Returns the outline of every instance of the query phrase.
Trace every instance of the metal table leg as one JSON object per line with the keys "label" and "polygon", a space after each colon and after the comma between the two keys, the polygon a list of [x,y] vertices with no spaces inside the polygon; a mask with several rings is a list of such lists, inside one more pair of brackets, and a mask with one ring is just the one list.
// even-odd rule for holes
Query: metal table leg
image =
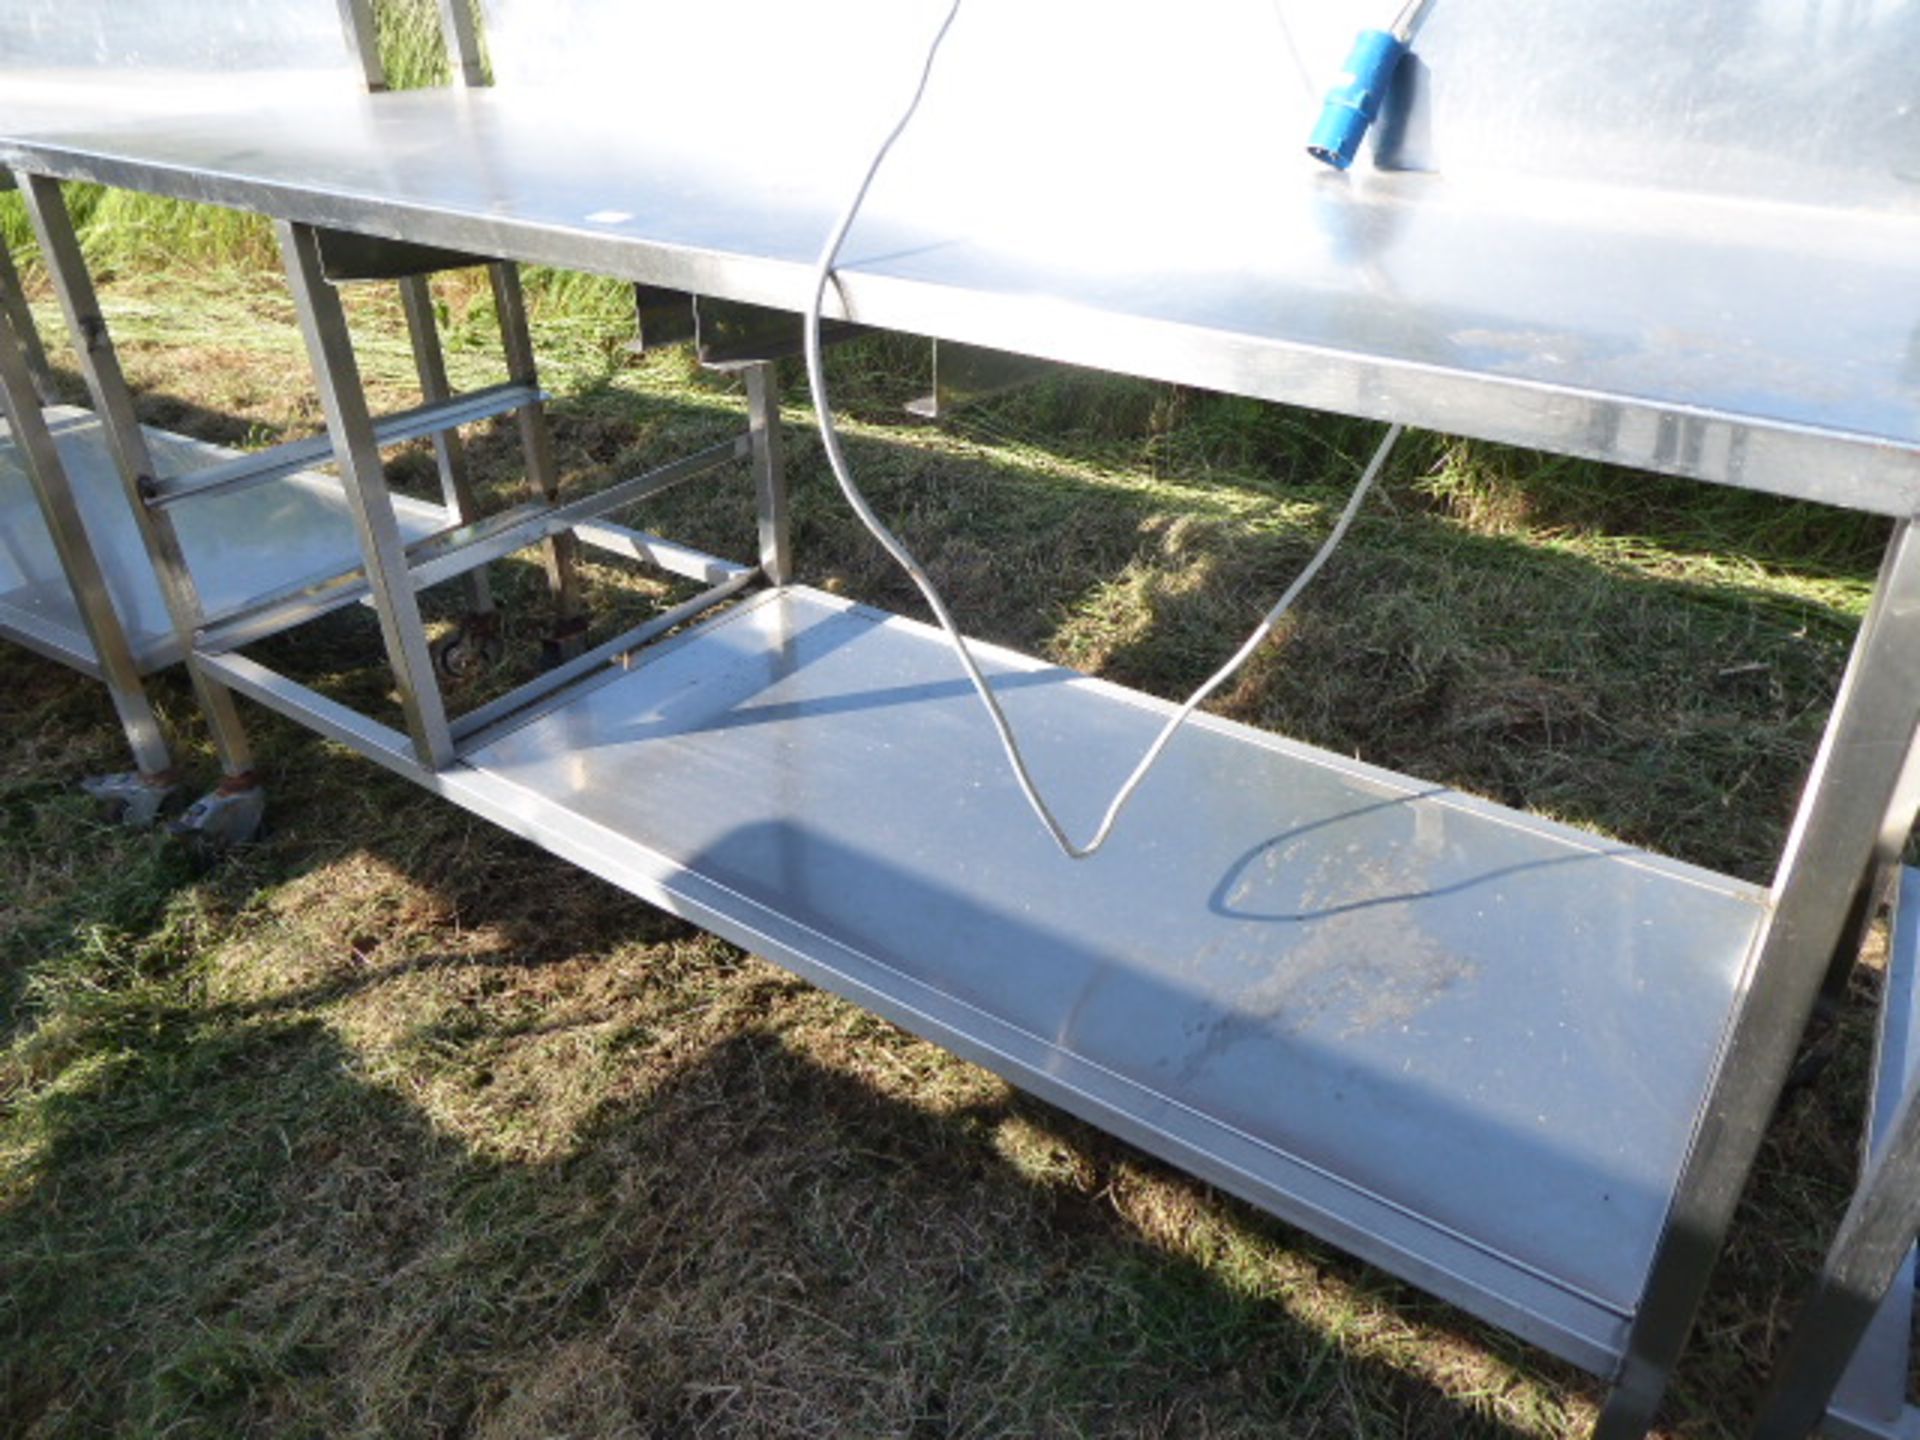
{"label": "metal table leg", "polygon": [[277,222],[276,229],[346,495],[365,558],[366,576],[418,761],[432,770],[442,768],[454,759],[454,746],[402,540],[338,292],[323,277],[316,232],[310,227]]}
{"label": "metal table leg", "polygon": [[59,397],[48,357],[27,303],[23,287],[9,248],[0,241],[0,310],[10,324],[32,380],[33,392],[43,404],[57,404]]}
{"label": "metal table leg", "polygon": [[[553,660],[576,658],[584,646],[586,623],[577,581],[577,538],[569,531],[549,537],[543,544],[544,563],[556,613],[550,646]],[[518,267],[510,262],[495,262],[488,266],[510,378],[516,382],[537,388],[538,374]],[[534,498],[551,503],[558,501],[559,486],[550,430],[542,403],[536,401],[520,408],[517,414],[528,479]]]}
{"label": "metal table leg", "polygon": [[487,83],[479,39],[470,0],[438,0],[442,37],[447,47],[455,85],[471,87],[482,86]]}
{"label": "metal table leg", "polygon": [[1771,912],[1750,960],[1750,992],[1728,1039],[1725,1056],[1686,1164],[1629,1341],[1627,1356],[1596,1432],[1604,1440],[1624,1440],[1647,1430],[1687,1334],[1843,929],[1859,879],[1865,874],[1897,794],[1902,768],[1920,730],[1920,534],[1911,520],[1897,527],[1870,611],[1860,632],[1773,886]]}
{"label": "metal table leg", "polygon": [[0,305],[0,401],[64,575],[73,592],[95,660],[134,757],[136,773],[92,778],[85,783],[90,793],[113,804],[130,824],[154,821],[175,788],[172,760],[84,525],[51,432],[43,416],[26,345],[8,308]]}
{"label": "metal table leg", "polygon": [[105,431],[144,544],[154,568],[223,772],[221,785],[189,809],[179,824],[219,844],[250,838],[260,819],[265,799],[253,771],[251,748],[230,690],[198,664],[193,653],[194,635],[205,613],[170,518],[145,502],[156,471],[58,183],[44,176],[25,176],[21,188],[97,414]]}
{"label": "metal table leg", "polygon": [[785,585],[792,579],[790,526],[783,459],[775,368],[771,362],[760,362],[745,367],[757,508],[760,566],[769,584]]}
{"label": "metal table leg", "polygon": [[[429,404],[442,403],[452,398],[427,276],[408,276],[398,282],[423,398]],[[460,674],[484,664],[491,657],[497,630],[494,602],[485,569],[475,569],[462,578],[469,598],[460,633],[435,651],[438,667],[445,673]],[[473,523],[479,516],[464,445],[457,429],[434,430],[432,437],[444,504],[463,525]]]}
{"label": "metal table leg", "polygon": [[[1836,1389],[1920,1235],[1920,1100],[1912,1088],[1900,1100],[1885,1149],[1869,1166],[1843,1220],[1819,1278],[1794,1323],[1792,1339],[1753,1433],[1756,1440],[1800,1440],[1820,1425]],[[1909,1432],[1917,1422],[1910,1412],[1904,1419]]]}

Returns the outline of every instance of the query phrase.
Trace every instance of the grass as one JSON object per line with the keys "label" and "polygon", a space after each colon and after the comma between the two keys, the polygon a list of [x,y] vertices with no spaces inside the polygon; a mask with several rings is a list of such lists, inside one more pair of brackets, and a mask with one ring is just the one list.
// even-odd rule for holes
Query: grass
{"label": "grass", "polygon": [[[740,952],[644,906],[283,722],[257,718],[275,825],[267,840],[210,868],[156,838],[100,825],[69,781],[124,762],[102,695],[48,663],[0,649],[0,1431],[9,1435],[938,1436],[1569,1436],[1584,1432],[1600,1395],[1594,1383]],[[1868,593],[1884,526],[1830,510],[1420,435],[1283,635],[1216,708],[1245,720],[1755,880],[1767,877]],[[1074,371],[929,428],[900,413],[927,375],[919,347],[883,336],[835,352],[835,385],[863,483],[935,572],[971,631],[1169,697],[1199,681],[1317,543],[1373,439],[1370,426]],[[81,195],[86,242],[146,419],[231,445],[260,445],[319,423],[265,236],[195,210]],[[1875,982],[1868,970],[1829,1035],[1826,1082],[1785,1106],[1675,1392],[1663,1435],[1731,1436],[1847,1190]],[[717,437],[740,415],[739,387],[671,352],[634,363],[621,349],[619,288],[545,274],[531,294],[567,483],[585,487]],[[784,378],[801,580],[915,614],[919,603],[831,492],[793,373]],[[369,706],[389,705],[365,615],[343,614],[275,645],[268,658]],[[725,554],[752,533],[745,481],[668,496],[658,528]],[[438,289],[456,385],[500,378],[485,287],[453,276]],[[369,386],[384,406],[412,399],[397,306],[373,286],[351,296]],[[588,583],[603,630],[672,593],[599,565]],[[530,567],[500,567],[516,664],[539,638]],[[186,688],[167,676],[155,693],[198,774],[210,761]],[[484,491],[511,494],[511,437],[487,427],[471,443]],[[417,446],[395,457],[397,483],[430,493],[432,467]],[[420,35],[399,5],[382,11],[390,62]]]}

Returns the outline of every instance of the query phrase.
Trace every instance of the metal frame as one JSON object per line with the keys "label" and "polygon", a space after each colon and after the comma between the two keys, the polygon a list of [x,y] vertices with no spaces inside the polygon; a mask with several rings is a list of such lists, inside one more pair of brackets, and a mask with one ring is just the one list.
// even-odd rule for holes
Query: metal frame
{"label": "metal frame", "polygon": [[[424,401],[429,405],[443,405],[454,398],[446,370],[429,282],[425,276],[408,276],[398,283]],[[431,435],[445,507],[464,525],[476,521],[479,513],[471,482],[464,445],[457,430],[436,428]],[[473,622],[494,612],[494,603],[484,571],[475,571],[467,578],[469,614]]]}
{"label": "metal frame", "polygon": [[[472,497],[465,477],[463,452],[458,449],[452,427],[512,411],[537,399],[538,390],[515,381],[455,396],[443,394],[418,407],[385,415],[373,422],[380,445],[392,445],[408,439],[432,436],[438,448],[454,439],[441,462],[441,481],[449,513],[466,518],[472,511]],[[325,434],[239,455],[229,462],[174,477],[152,477],[141,493],[148,506],[163,510],[185,501],[237,490],[283,478],[324,462],[332,451]],[[437,383],[444,388],[443,370]]]}
{"label": "metal frame", "polygon": [[[0,243],[0,348],[7,350],[6,405],[12,439],[83,632],[80,638],[34,614],[8,607],[0,626],[10,637],[105,684],[138,767],[132,777],[100,777],[84,782],[94,792],[125,805],[129,820],[154,819],[159,790],[172,787],[175,766],[141,679],[192,647],[192,638],[208,621],[174,526],[163,512],[178,502],[293,477],[326,456],[330,447],[299,442],[220,462],[171,479],[159,479],[151,442],[138,422],[57,184],[29,181],[22,195],[45,254],[54,289],[77,337],[81,368],[99,411],[95,418],[131,502],[129,508],[176,630],[173,648],[136,647],[123,622],[42,406],[58,403],[58,389],[9,249]],[[436,343],[417,347],[424,388],[434,403],[383,422],[391,438],[433,432],[433,426],[498,413],[528,398],[524,386],[497,387],[505,393],[453,397],[446,389]],[[194,686],[209,717],[228,787],[251,788],[250,755],[238,715],[217,684],[196,673]],[[443,484],[453,514],[470,501],[457,444],[442,443]],[[341,577],[302,587],[323,593]],[[236,607],[250,614],[269,596]],[[0,172],[6,190],[16,188],[13,175]],[[484,598],[484,578],[475,576],[476,591]]]}
{"label": "metal frame", "polygon": [[[1498,373],[1467,373],[1432,364],[1194,326],[1089,313],[1064,326],[1056,312],[1020,297],[935,285],[855,269],[842,273],[827,297],[827,318],[1011,351],[1047,360],[1433,429],[1899,517],[1913,513],[1920,498],[1914,451],[1908,444],[1802,423],[1762,422],[1732,410],[1640,401],[1626,394],[1566,389]],[[189,186],[112,153],[75,153],[31,135],[0,142],[0,160],[16,167],[128,189],[190,194],[197,200],[327,228],[389,237],[402,230],[410,241],[473,254],[511,254],[515,260],[706,294],[725,287],[728,301],[792,310],[804,302],[808,266],[788,258],[747,257],[675,244],[654,250],[628,235],[499,215],[407,205],[402,212],[367,190],[318,190],[226,172],[194,173]]]}
{"label": "metal frame", "polygon": [[442,34],[447,47],[455,84],[466,87],[477,87],[487,84],[486,69],[479,34],[470,0],[438,0]]}
{"label": "metal frame", "polygon": [[315,231],[282,224],[277,231],[339,469],[365,557],[365,571],[409,730],[421,762],[435,769],[452,759],[452,741],[413,587],[406,578],[404,548],[353,354],[344,313],[334,289],[323,280]]}
{"label": "metal frame", "polygon": [[[487,267],[510,378],[538,392],[538,373],[518,266],[508,261],[494,261]],[[577,548],[570,530],[552,533],[543,541],[542,558],[555,610],[554,646],[563,659],[576,653],[587,624],[577,579]],[[535,500],[551,505],[558,503],[559,478],[543,404],[537,401],[518,408],[516,415],[528,483]]]}
{"label": "metal frame", "polygon": [[927,394],[907,403],[906,410],[918,418],[943,421],[962,408],[1035,382],[1049,369],[1044,363],[1013,353],[934,339],[931,343],[932,384]]}
{"label": "metal frame", "polygon": [[[279,232],[292,291],[327,421],[327,434],[252,454],[181,477],[162,479],[137,419],[57,181],[28,175],[23,188],[69,327],[82,341],[81,365],[216,742],[229,790],[255,788],[247,737],[219,660],[237,649],[364,598],[372,601],[402,699],[409,742],[423,767],[443,768],[505,721],[730,597],[759,575],[786,575],[786,497],[780,471],[777,406],[766,365],[747,368],[751,428],[737,438],[563,504],[517,267],[504,261],[488,266],[511,379],[484,391],[455,396],[448,384],[426,279],[412,275],[399,281],[425,404],[376,420],[368,410],[337,286],[323,272],[320,231],[282,223]],[[171,517],[175,507],[297,473],[332,454],[365,558],[360,565],[210,614],[202,601]],[[484,566],[530,546],[541,550],[557,614],[557,668],[457,720],[448,715],[416,597],[418,590],[458,577],[467,584],[471,620],[492,613]],[[761,567],[743,567],[607,521],[607,515],[738,460],[751,460],[760,507]],[[582,654],[585,617],[578,597],[576,532],[596,547],[710,583],[700,594]],[[481,516],[455,426],[506,412],[515,415],[525,458],[530,501],[500,514]],[[381,446],[430,435],[451,526],[408,546],[379,459]]]}
{"label": "metal frame", "polygon": [[1813,1289],[1804,1302],[1754,1428],[1756,1437],[1773,1440],[1804,1435],[1816,1427],[1837,1440],[1920,1440],[1920,1405],[1909,1396],[1908,1380],[1916,1314],[1916,1235],[1920,1235],[1920,976],[1920,872],[1901,865],[1902,854],[1920,816],[1920,746],[1906,756],[1878,834],[1866,879],[1858,886],[1845,937],[1826,978],[1828,998],[1843,987],[1871,922],[1885,910],[1889,938],[1860,1181]]}
{"label": "metal frame", "polygon": [[[230,693],[193,660],[193,635],[204,617],[200,597],[173,524],[152,501],[162,488],[147,436],[140,425],[57,182],[0,172],[0,189],[19,188],[75,345],[83,378],[115,459],[146,552],[158,578],[197,699],[204,712],[223,774],[221,794],[257,791],[250,744]],[[138,781],[156,792],[174,784],[173,761],[40,406],[58,402],[57,386],[8,246],[0,242],[0,388],[16,445],[94,654],[91,666],[80,666],[105,684],[136,761]],[[370,0],[337,0],[346,44],[372,92],[386,88]],[[230,465],[226,485],[279,479],[304,468],[301,462],[276,466],[243,456]],[[124,798],[129,791],[115,776],[87,783],[90,789]],[[68,663],[74,662],[27,629],[18,637]],[[137,818],[151,819],[154,811],[144,806]]]}
{"label": "metal frame", "polygon": [[[1753,991],[1727,1044],[1725,1060],[1675,1201],[1667,1232],[1600,1434],[1621,1437],[1645,1430],[1670,1373],[1845,918],[1852,877],[1864,872],[1898,779],[1883,757],[1909,753],[1920,716],[1920,561],[1910,527],[1904,525],[1890,550],[1880,590],[1859,643],[1774,891],[1771,918],[1750,965]],[[410,773],[441,771],[462,752],[433,675],[411,582],[337,298],[321,274],[312,229],[281,222],[282,241],[339,463],[361,527],[368,583],[407,711]],[[392,766],[397,736],[366,721],[343,727],[338,706],[239,657],[204,653],[194,663],[224,686],[244,682],[246,692]],[[770,384],[764,366],[748,377],[762,520],[762,567],[770,579],[788,571]],[[516,705],[559,704],[581,673],[570,668],[549,688],[515,699]],[[484,740],[507,715],[490,713],[461,728],[464,737]],[[596,672],[639,641],[632,635],[588,658]]]}
{"label": "metal frame", "polygon": [[377,93],[387,90],[386,74],[379,52],[377,30],[371,0],[337,0],[346,47],[362,70],[365,86],[369,92]]}
{"label": "metal frame", "polygon": [[196,697],[205,715],[226,786],[242,789],[254,788],[251,746],[230,693],[192,660],[193,634],[202,612],[199,594],[169,517],[145,504],[142,492],[153,484],[156,468],[109,334],[58,182],[39,176],[26,176],[20,188],[71,335],[84,381],[119,468],[126,495],[163,592]]}
{"label": "metal frame", "polygon": [[760,568],[770,584],[777,586],[788,584],[792,576],[791,540],[781,441],[777,392],[771,362],[748,366],[745,375],[749,414],[749,432],[755,485]]}
{"label": "metal frame", "polygon": [[[409,548],[404,544],[378,452],[386,437],[368,411],[345,313],[321,263],[319,233],[313,228],[280,221],[276,227],[301,328],[327,420],[327,433],[361,540],[362,566],[196,628],[195,662],[218,676],[252,675],[256,692],[265,668],[233,655],[239,647],[364,597],[373,604],[405,717],[405,737],[365,720],[354,734],[378,734],[381,752],[403,744],[421,772],[441,771],[534,707],[553,703],[641,647],[730,598],[759,576],[783,584],[790,568],[786,497],[779,446],[777,398],[768,364],[747,368],[749,429],[739,436],[576,500],[562,501],[517,269],[504,261],[489,266],[508,362],[531,499],[503,513],[479,518],[455,451],[442,452],[441,475],[464,522]],[[602,549],[658,564],[670,572],[715,581],[695,596],[583,653],[577,643],[541,676],[463,716],[450,716],[435,668],[416,593],[522,549],[539,547],[563,637],[578,642],[585,629],[577,582],[577,545],[582,538]],[[744,567],[605,521],[608,515],[743,458],[752,462],[759,518],[760,564]],[[339,711],[336,702],[277,674],[267,688],[279,708],[314,725]],[[416,350],[430,394],[445,378],[424,355],[431,303],[416,289],[409,302]]]}
{"label": "metal frame", "polygon": [[[734,593],[758,572],[605,521],[605,514],[736,458],[752,457],[764,506],[762,549],[777,566],[786,542],[777,439],[767,428],[563,507],[517,265],[432,247],[374,242],[308,227],[281,225],[283,251],[328,423],[327,434],[241,456],[182,476],[162,477],[141,429],[56,180],[28,175],[22,188],[99,415],[200,702],[208,715],[228,789],[254,788],[251,750],[238,712],[211,659],[365,597],[373,602],[398,683],[411,741],[425,764],[446,765],[457,750],[414,592],[457,575],[468,589],[467,626],[492,631],[494,604],[484,565],[531,544],[540,548],[557,614],[551,647],[562,667],[461,720],[464,738],[631,649]],[[208,613],[168,512],[174,507],[291,476],[330,457],[337,461],[366,563]],[[377,419],[368,412],[331,267],[338,260],[349,278],[393,277],[398,283],[423,399],[421,406]],[[576,527],[601,547],[712,582],[701,596],[580,656],[587,622],[578,596]],[[457,396],[449,385],[426,269],[486,262],[511,379],[482,391]],[[504,515],[481,517],[457,427],[507,412],[517,421],[532,501]],[[381,446],[430,436],[450,528],[405,545],[380,464]],[[337,0],[345,43],[369,93],[387,89],[369,0]],[[441,19],[457,84],[486,82],[477,29],[466,0],[442,0]],[[50,398],[54,387],[36,331],[26,326],[24,359],[35,389]],[[0,300],[9,320],[27,316],[10,258],[0,254]],[[106,593],[80,576],[72,583],[84,603]]]}
{"label": "metal frame", "polygon": [[89,538],[41,405],[54,399],[51,374],[4,242],[0,242],[0,403],[66,579],[74,595],[94,657],[93,675],[105,685],[141,777],[149,785],[166,786],[173,782],[173,760]]}

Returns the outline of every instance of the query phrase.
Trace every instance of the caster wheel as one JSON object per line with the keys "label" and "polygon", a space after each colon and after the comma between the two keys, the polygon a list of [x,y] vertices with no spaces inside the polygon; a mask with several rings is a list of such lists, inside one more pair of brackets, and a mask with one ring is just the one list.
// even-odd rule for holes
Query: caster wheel
{"label": "caster wheel", "polygon": [[504,643],[492,616],[471,617],[453,630],[430,643],[429,652],[436,675],[444,681],[456,683],[468,680],[499,663],[503,657]]}
{"label": "caster wheel", "polygon": [[255,784],[239,789],[217,789],[199,799],[168,827],[170,833],[195,848],[212,853],[222,852],[256,839],[264,828],[265,788]]}
{"label": "caster wheel", "polygon": [[81,783],[82,790],[96,801],[111,821],[136,828],[150,827],[179,800],[179,787],[176,781],[148,777],[133,771],[85,778]]}

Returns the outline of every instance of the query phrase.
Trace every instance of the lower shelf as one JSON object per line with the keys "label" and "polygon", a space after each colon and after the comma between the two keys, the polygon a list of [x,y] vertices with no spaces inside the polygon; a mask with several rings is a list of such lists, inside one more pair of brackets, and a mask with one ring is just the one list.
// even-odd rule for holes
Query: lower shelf
{"label": "lower shelf", "polygon": [[[337,480],[310,472],[178,507],[173,519],[208,612],[219,612],[308,577],[322,578],[360,563],[355,531]],[[56,407],[46,411],[69,481],[135,658],[143,674],[165,667],[180,657],[157,579],[145,552],[102,426],[84,408]],[[64,663],[90,669],[94,653],[17,452],[0,421],[0,631]],[[170,476],[229,461],[237,452],[151,428],[145,431],[159,469]],[[404,534],[413,541],[447,524],[440,507],[398,497],[395,502]]]}
{"label": "lower shelf", "polygon": [[[610,673],[429,782],[454,801],[997,1072],[1110,1131],[1595,1372],[1617,1361],[1737,997],[1766,896],[1759,889],[1214,718],[1200,718],[1172,746],[1102,855],[1072,863],[1053,850],[1009,780],[991,730],[937,631],[814,591],[793,587],[761,594]],[[1166,706],[1118,688],[983,645],[1044,789],[1083,831],[1162,720]]]}

